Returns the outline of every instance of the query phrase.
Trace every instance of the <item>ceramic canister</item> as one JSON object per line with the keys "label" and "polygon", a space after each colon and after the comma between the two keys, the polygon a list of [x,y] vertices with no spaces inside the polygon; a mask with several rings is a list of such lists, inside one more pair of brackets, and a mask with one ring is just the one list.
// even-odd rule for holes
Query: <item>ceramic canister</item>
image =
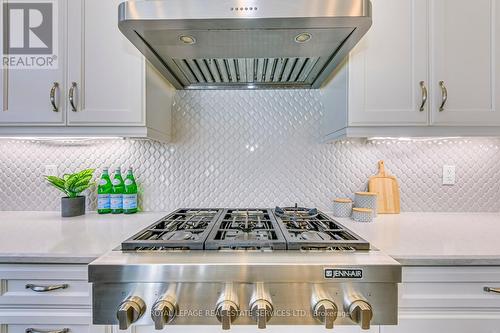
{"label": "ceramic canister", "polygon": [[373,210],[368,208],[353,208],[352,218],[357,222],[365,222],[363,223],[372,222],[373,220]]}
{"label": "ceramic canister", "polygon": [[333,205],[333,215],[336,217],[349,217],[352,215],[352,211],[353,203],[351,199],[345,198],[338,198],[334,200]]}
{"label": "ceramic canister", "polygon": [[372,209],[373,215],[375,218],[377,215],[377,193],[369,192],[356,192],[355,194],[354,205],[355,208],[367,208]]}

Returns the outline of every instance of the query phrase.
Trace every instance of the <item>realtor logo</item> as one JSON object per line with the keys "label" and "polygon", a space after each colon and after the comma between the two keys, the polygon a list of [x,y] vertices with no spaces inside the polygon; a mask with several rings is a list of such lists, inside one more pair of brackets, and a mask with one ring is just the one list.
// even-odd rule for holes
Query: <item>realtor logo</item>
{"label": "realtor logo", "polygon": [[57,30],[57,4],[50,0],[41,2],[15,1],[3,2],[2,10],[3,48],[3,59],[2,63],[4,67],[19,69],[53,69],[57,68],[57,38],[56,34]]}

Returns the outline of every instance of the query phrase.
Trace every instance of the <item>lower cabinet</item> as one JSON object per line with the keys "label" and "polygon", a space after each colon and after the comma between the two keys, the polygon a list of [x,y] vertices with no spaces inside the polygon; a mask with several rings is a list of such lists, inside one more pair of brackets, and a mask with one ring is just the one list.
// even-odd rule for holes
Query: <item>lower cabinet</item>
{"label": "lower cabinet", "polygon": [[6,264],[0,266],[0,333],[112,333],[111,327],[92,325],[91,302],[91,289],[87,279],[87,265],[28,265]]}
{"label": "lower cabinet", "polygon": [[16,324],[12,325],[0,325],[0,333],[110,333],[112,332],[111,328],[103,326],[75,325],[64,325],[60,324],[48,325],[29,325]]}
{"label": "lower cabinet", "polygon": [[384,326],[380,328],[380,333],[441,333],[445,332],[462,333],[500,333],[500,294],[493,292],[485,291],[485,287],[494,288],[500,288],[500,267],[489,267],[403,267],[403,281],[399,289],[399,326]]}
{"label": "lower cabinet", "polygon": [[500,332],[500,319],[475,318],[472,316],[466,314],[463,316],[457,316],[457,318],[439,318],[423,317],[419,319],[401,319],[399,326],[389,327],[382,327],[380,333],[448,333],[496,333]]}
{"label": "lower cabinet", "polygon": [[[500,267],[403,267],[403,282],[399,288],[399,326],[374,326],[370,331],[363,331],[357,326],[336,326],[333,331],[339,333],[441,333],[445,332],[462,333],[500,333],[500,294],[493,292],[500,288]],[[156,331],[150,326],[134,326],[126,331],[121,331],[115,326],[92,326],[90,286],[87,281],[87,265],[0,265],[0,333],[150,333]],[[295,333],[320,333],[325,331],[322,326],[270,326],[266,329],[266,333],[279,333],[284,331]],[[216,333],[221,332],[220,326],[167,326],[163,332],[197,333],[201,330],[205,333]],[[239,326],[233,325],[231,329],[232,333],[252,333],[257,330],[255,326]]]}

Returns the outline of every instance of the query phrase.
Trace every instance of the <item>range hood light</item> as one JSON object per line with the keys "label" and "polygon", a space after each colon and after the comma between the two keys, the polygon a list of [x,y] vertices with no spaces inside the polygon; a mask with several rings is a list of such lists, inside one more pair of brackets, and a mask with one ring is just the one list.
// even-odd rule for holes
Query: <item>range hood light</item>
{"label": "range hood light", "polygon": [[192,45],[196,43],[196,39],[193,36],[189,35],[183,35],[179,37],[180,41],[184,42],[183,43],[188,45]]}
{"label": "range hood light", "polygon": [[312,36],[311,34],[307,33],[301,33],[295,37],[295,41],[298,43],[305,43],[311,40]]}

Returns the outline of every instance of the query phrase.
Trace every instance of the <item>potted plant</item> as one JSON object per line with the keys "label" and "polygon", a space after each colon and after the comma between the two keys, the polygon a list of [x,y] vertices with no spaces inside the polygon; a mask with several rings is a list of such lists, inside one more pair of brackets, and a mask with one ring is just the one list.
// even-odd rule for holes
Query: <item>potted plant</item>
{"label": "potted plant", "polygon": [[95,183],[91,182],[95,169],[87,169],[74,174],[66,174],[61,178],[54,176],[45,176],[45,179],[56,188],[63,192],[67,196],[61,198],[61,213],[62,217],[71,217],[80,216],[85,214],[85,204],[86,200],[85,197],[80,194]]}

